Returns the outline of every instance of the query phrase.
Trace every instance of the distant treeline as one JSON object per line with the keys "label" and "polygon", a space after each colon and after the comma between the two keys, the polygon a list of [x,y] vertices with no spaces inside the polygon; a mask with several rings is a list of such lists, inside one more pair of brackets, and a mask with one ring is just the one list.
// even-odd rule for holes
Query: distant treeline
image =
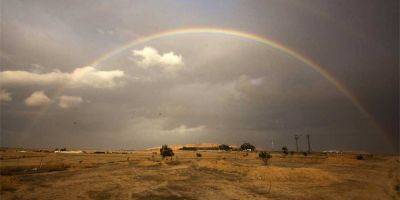
{"label": "distant treeline", "polygon": [[185,146],[179,149],[180,150],[192,151],[203,150],[219,150],[219,148],[217,147],[185,147]]}

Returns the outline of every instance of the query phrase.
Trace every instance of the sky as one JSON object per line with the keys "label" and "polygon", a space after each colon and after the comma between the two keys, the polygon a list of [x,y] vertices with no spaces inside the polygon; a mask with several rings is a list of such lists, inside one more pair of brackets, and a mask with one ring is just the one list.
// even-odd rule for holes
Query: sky
{"label": "sky", "polygon": [[[300,135],[300,150],[306,150],[306,134],[310,135],[312,150],[349,150],[379,153],[399,153],[399,1],[356,0],[348,1],[283,0],[259,1],[97,1],[52,1],[38,0],[34,1],[0,0],[1,13],[0,60],[1,147],[53,148],[139,149],[168,144],[209,143],[240,144],[247,141],[262,149],[279,149],[286,144],[291,150],[295,148],[294,134]],[[327,78],[317,70],[286,51],[250,38],[220,33],[198,32],[171,34],[126,46],[133,41],[172,30],[186,30],[195,28],[203,28],[236,31],[266,39],[319,65],[332,79]],[[331,81],[341,84],[353,99]],[[121,50],[99,61],[115,49]]]}

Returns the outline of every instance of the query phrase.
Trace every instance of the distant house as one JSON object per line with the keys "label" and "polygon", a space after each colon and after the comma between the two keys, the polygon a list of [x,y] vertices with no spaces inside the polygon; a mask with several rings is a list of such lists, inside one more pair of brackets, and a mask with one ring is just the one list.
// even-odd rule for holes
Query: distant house
{"label": "distant house", "polygon": [[249,152],[254,151],[251,149],[246,149],[242,151]]}
{"label": "distant house", "polygon": [[72,151],[60,151],[56,150],[56,151],[53,152],[55,153],[59,153],[74,154],[79,154],[84,152],[80,150]]}
{"label": "distant house", "polygon": [[337,154],[342,154],[342,151],[336,150],[326,150],[322,152],[324,153]]}

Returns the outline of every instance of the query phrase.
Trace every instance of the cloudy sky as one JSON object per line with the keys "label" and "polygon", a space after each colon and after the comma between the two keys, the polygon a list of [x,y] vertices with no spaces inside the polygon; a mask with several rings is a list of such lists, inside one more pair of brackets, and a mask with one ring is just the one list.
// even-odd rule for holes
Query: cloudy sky
{"label": "cloudy sky", "polygon": [[[313,0],[285,1],[158,1],[23,1],[0,0],[1,12],[0,64],[1,146],[45,148],[64,147],[70,148],[137,149],[164,144],[177,144],[206,142],[236,144],[250,142],[261,148],[277,148],[286,145],[293,150],[294,144],[293,134],[300,134],[301,150],[306,148],[306,133],[311,136],[312,148],[316,150],[334,149],[392,153],[398,151],[399,139],[399,1],[356,0],[346,1],[317,1]],[[198,27],[235,30],[269,39],[319,64],[359,100],[361,107],[368,112],[363,112],[339,89],[316,70],[287,53],[251,39],[232,35],[205,32],[169,35],[133,45],[94,65],[94,61],[118,48],[138,39],[170,30],[196,28]]]}

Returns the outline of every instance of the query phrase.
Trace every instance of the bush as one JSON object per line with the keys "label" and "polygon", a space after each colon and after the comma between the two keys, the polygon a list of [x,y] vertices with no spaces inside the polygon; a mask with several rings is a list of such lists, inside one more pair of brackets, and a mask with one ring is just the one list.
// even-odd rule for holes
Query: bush
{"label": "bush", "polygon": [[231,147],[225,144],[220,144],[222,145],[219,145],[218,149],[219,147],[219,151],[220,150],[228,151],[231,150]]}
{"label": "bush", "polygon": [[288,148],[285,146],[282,147],[282,151],[286,156],[288,153]]}
{"label": "bush", "polygon": [[196,157],[200,158],[201,156],[202,158],[202,154],[200,153],[196,153]]}
{"label": "bush", "polygon": [[307,152],[303,152],[303,155],[306,156],[309,154]]}
{"label": "bush", "polygon": [[268,165],[268,162],[271,157],[272,159],[272,156],[270,155],[271,154],[265,151],[261,151],[263,152],[259,152],[259,158],[263,161],[265,165]]}
{"label": "bush", "polygon": [[248,150],[253,151],[256,149],[255,146],[249,143],[243,143],[240,147],[241,150],[243,151],[247,150],[246,151]]}
{"label": "bush", "polygon": [[162,145],[161,149],[160,150],[160,155],[163,157],[161,158],[170,157],[174,156],[173,150],[166,145]]}
{"label": "bush", "polygon": [[365,160],[364,156],[360,154],[358,155],[357,155],[356,159],[359,160]]}

